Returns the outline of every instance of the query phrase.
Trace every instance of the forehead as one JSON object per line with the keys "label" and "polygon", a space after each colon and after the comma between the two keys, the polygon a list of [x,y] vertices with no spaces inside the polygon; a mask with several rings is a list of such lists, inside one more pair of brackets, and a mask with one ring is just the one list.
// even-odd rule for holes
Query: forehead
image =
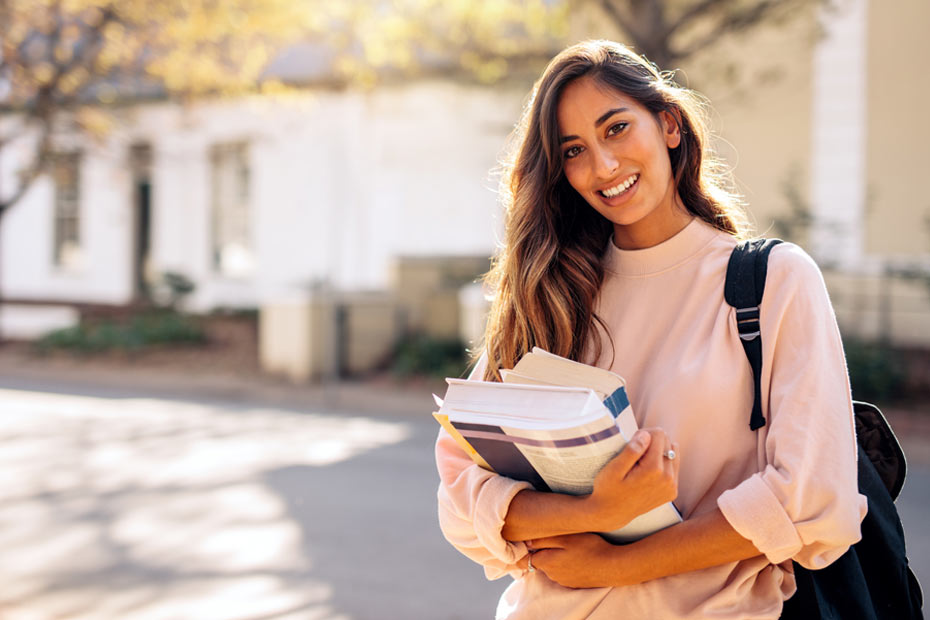
{"label": "forehead", "polygon": [[557,119],[561,134],[573,133],[586,128],[593,128],[596,120],[612,109],[626,108],[633,113],[643,113],[646,109],[634,99],[618,90],[587,76],[573,80],[564,87],[557,105]]}

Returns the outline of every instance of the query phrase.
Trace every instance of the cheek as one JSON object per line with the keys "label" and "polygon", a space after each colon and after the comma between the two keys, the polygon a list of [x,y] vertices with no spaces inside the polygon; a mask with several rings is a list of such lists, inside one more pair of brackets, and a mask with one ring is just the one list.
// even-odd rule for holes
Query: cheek
{"label": "cheek", "polygon": [[671,166],[670,157],[667,149],[663,144],[652,149],[653,152],[649,164],[654,176],[662,178],[669,178],[671,175]]}
{"label": "cheek", "polygon": [[566,162],[563,166],[563,173],[569,184],[574,189],[580,194],[584,195],[585,177],[582,167],[578,165],[578,162],[570,161],[572,162]]}

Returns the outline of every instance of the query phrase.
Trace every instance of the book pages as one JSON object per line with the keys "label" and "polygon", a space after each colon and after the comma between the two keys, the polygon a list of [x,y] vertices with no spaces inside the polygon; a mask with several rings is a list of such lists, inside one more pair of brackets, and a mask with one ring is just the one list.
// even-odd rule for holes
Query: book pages
{"label": "book pages", "polygon": [[[538,490],[580,495],[592,492],[594,479],[606,463],[619,454],[638,427],[626,391],[625,381],[616,374],[559,357],[537,348],[524,356],[512,370],[502,370],[503,383],[447,378],[448,388],[444,399],[435,398],[440,410],[433,414],[467,454],[478,464],[501,475],[530,482]],[[601,534],[613,542],[630,542],[681,521],[679,511],[670,503],[639,516],[622,529]]]}

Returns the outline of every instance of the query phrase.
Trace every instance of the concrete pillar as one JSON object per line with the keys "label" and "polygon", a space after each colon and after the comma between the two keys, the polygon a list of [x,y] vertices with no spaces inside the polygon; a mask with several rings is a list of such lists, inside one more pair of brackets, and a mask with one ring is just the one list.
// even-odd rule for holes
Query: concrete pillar
{"label": "concrete pillar", "polygon": [[312,291],[261,305],[259,317],[259,353],[261,368],[267,372],[284,375],[295,381],[319,380],[336,378],[339,364],[336,337],[336,305],[334,295],[327,291]]}
{"label": "concrete pillar", "polygon": [[867,16],[868,0],[847,0],[840,7],[822,12],[824,36],[815,49],[813,74],[812,147],[811,193],[813,224],[811,235],[811,252],[822,265],[832,265],[846,270],[855,269],[861,261],[864,250],[864,216],[866,196],[866,158]]}

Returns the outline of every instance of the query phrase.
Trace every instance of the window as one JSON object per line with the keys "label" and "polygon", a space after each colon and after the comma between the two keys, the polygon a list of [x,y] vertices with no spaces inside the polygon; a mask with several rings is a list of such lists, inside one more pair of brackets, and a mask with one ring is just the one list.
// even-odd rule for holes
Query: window
{"label": "window", "polygon": [[231,277],[246,277],[252,274],[254,263],[250,231],[250,211],[249,207],[250,175],[248,160],[248,146],[244,143],[228,143],[214,146],[211,151],[212,218],[213,238],[212,250],[214,267],[219,274]]}
{"label": "window", "polygon": [[80,230],[80,169],[81,157],[79,153],[62,153],[53,156],[51,168],[54,185],[54,265],[67,270],[78,270],[82,265],[82,254]]}

